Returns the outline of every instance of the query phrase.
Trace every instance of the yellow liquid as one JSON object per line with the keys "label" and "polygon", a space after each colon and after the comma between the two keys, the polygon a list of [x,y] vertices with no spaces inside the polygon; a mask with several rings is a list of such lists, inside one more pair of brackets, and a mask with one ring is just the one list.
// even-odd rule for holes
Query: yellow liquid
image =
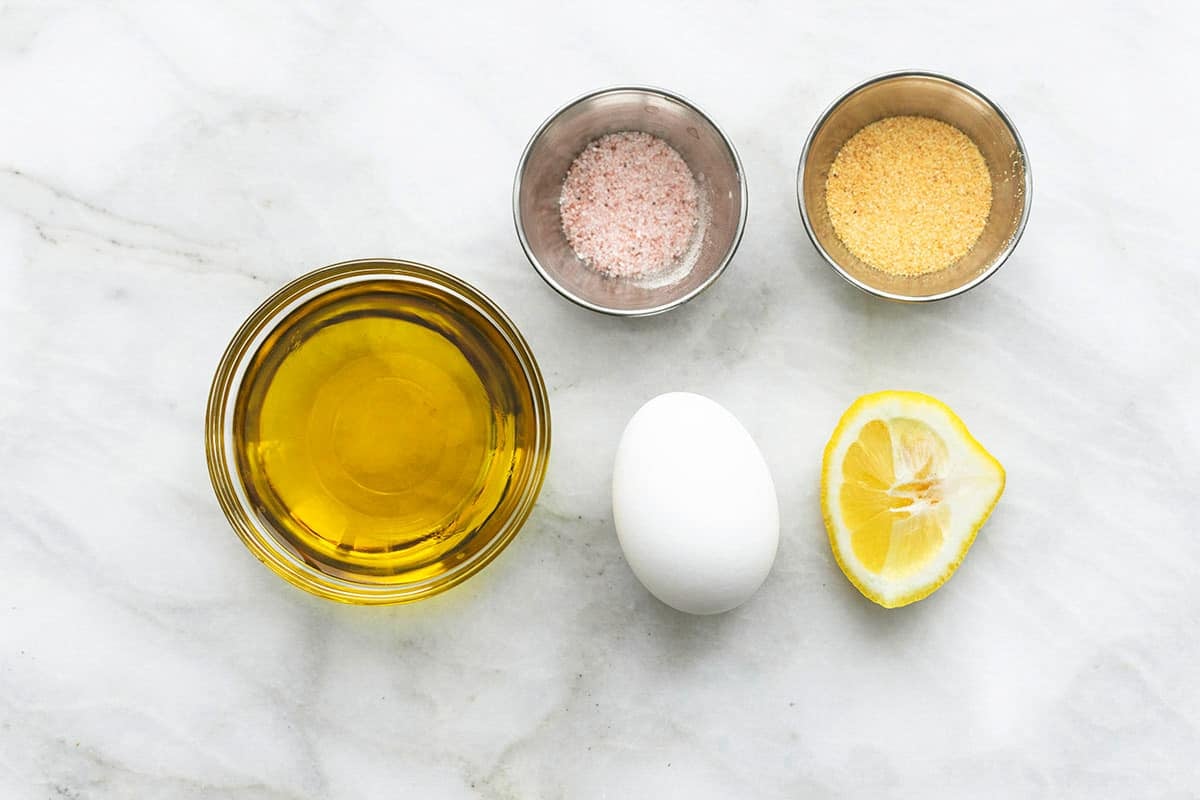
{"label": "yellow liquid", "polygon": [[264,342],[252,360],[236,404],[234,428],[241,480],[263,520],[270,520],[282,538],[305,560],[329,574],[382,583],[408,582],[437,577],[482,548],[499,527],[489,519],[505,519],[506,490],[512,475],[523,475],[533,437],[532,400],[512,351],[473,307],[436,289],[385,280],[357,283],[322,294],[292,313]]}

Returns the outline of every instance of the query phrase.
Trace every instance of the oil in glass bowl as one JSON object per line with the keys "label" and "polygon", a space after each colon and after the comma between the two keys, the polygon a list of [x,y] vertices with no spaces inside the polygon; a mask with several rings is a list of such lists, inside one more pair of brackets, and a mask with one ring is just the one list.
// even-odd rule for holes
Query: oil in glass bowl
{"label": "oil in glass bowl", "polygon": [[[528,512],[544,472],[548,425],[540,376],[531,381],[522,350],[475,299],[431,282],[380,277],[347,283],[313,295],[282,317],[247,357],[239,386],[231,394],[230,455],[247,505],[288,553],[329,580],[377,588],[451,585],[451,573],[479,559],[501,534],[510,537]],[[420,591],[384,602],[431,594]]]}

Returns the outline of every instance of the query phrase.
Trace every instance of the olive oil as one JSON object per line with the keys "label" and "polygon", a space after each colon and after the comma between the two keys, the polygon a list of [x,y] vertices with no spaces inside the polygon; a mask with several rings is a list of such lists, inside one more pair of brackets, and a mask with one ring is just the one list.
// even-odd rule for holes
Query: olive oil
{"label": "olive oil", "polygon": [[525,474],[535,433],[532,396],[511,347],[471,303],[418,283],[370,279],[336,288],[307,301],[274,329],[251,359],[235,403],[234,445],[241,481],[257,512],[302,559],[325,573],[379,584],[434,579],[488,544],[498,521],[509,517],[507,488],[512,476]]}

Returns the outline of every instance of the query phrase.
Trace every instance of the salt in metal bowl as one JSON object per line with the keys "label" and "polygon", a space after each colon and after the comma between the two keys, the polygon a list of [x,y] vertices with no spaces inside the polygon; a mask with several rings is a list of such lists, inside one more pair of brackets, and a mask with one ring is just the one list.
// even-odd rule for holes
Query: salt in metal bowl
{"label": "salt in metal bowl", "polygon": [[[532,266],[550,286],[572,302],[591,310],[619,316],[646,316],[665,312],[697,296],[720,277],[736,251],[744,229],[747,212],[747,193],[744,172],[733,144],[708,116],[686,99],[665,90],[637,85],[597,90],[572,101],[551,115],[534,133],[519,161],[513,188],[513,213],[518,238]],[[573,252],[563,232],[559,206],[562,183],[572,162],[590,142],[603,135],[623,131],[642,131],[663,139],[684,157],[701,190],[702,223],[700,249],[691,268],[636,278],[606,276],[588,266]]]}

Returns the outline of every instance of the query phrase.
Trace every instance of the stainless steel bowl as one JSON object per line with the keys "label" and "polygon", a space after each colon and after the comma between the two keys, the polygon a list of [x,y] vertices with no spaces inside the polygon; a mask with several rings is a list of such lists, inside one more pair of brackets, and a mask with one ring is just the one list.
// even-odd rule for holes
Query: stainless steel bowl
{"label": "stainless steel bowl", "polygon": [[[556,111],[535,132],[522,155],[514,180],[513,211],[518,238],[531,264],[551,287],[569,300],[594,311],[623,316],[646,316],[663,312],[687,302],[717,280],[731,260],[741,239],[747,214],[747,190],[742,166],[733,144],[708,116],[684,98],[661,89],[634,86],[607,88],[584,95]],[[700,185],[702,206],[705,210],[698,257],[690,270],[668,277],[634,279],[607,277],[591,269],[574,254],[563,233],[559,209],[561,186],[571,163],[590,141],[609,133],[630,130],[646,132],[665,140],[682,155]]]}
{"label": "stainless steel bowl", "polygon": [[[949,77],[929,72],[903,71],[872,78],[848,90],[819,117],[804,146],[798,171],[797,188],[800,210],[807,233],[820,254],[846,281],[869,293],[892,300],[912,302],[933,301],[957,295],[983,282],[1000,268],[1019,242],[1030,212],[1032,180],[1025,148],[1014,125],[1001,108],[967,84]],[[959,261],[944,270],[920,276],[894,276],[865,264],[847,249],[833,230],[826,205],[825,188],[829,169],[842,145],[866,124],[895,115],[928,116],[954,125],[970,137],[981,150],[991,175],[993,200],[990,215],[977,243]]]}

